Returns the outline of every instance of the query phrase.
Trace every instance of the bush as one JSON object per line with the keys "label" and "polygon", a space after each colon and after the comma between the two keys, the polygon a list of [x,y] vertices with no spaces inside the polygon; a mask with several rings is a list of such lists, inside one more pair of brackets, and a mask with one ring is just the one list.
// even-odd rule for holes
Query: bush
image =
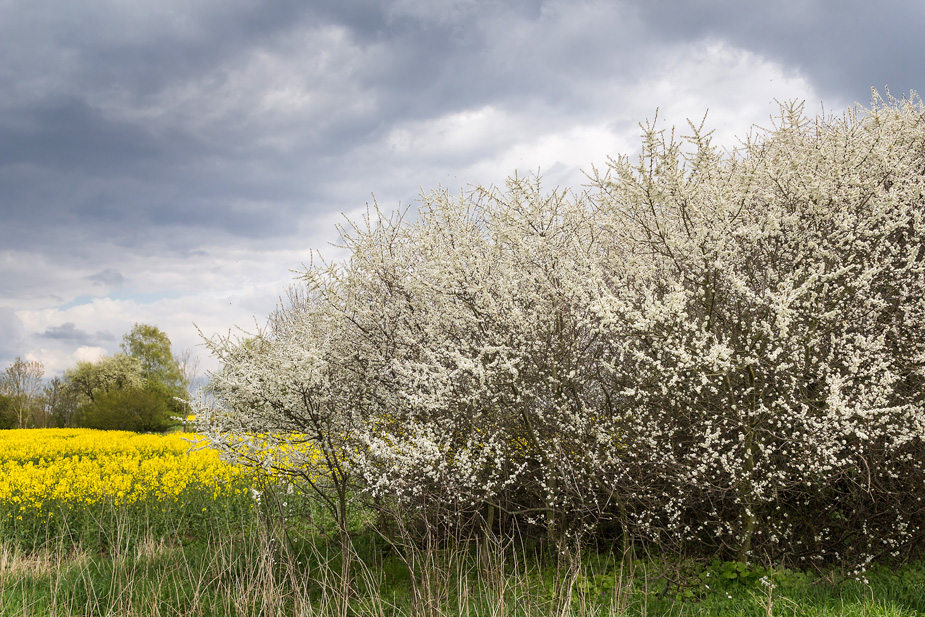
{"label": "bush", "polygon": [[107,430],[124,430],[138,432],[163,432],[172,425],[170,399],[166,394],[155,387],[150,386],[142,388],[130,387],[113,389],[98,395],[95,400],[82,406],[79,412],[79,427]]}
{"label": "bush", "polygon": [[[684,139],[646,125],[640,159],[613,158],[604,173],[594,173],[593,194],[544,193],[539,181],[511,178],[504,191],[478,188],[458,197],[432,192],[413,219],[376,213],[348,230],[341,230],[351,257],[342,264],[314,266],[265,330],[248,340],[217,337],[208,343],[224,365],[211,381],[215,406],[196,413],[212,440],[250,461],[296,473],[310,463],[319,486],[342,494],[349,482],[406,513],[446,525],[482,519],[488,525],[533,529],[560,543],[578,541],[610,520],[628,547],[635,538],[673,550],[745,559],[836,560],[859,564],[905,557],[922,546],[925,440],[925,140],[922,102],[875,97],[871,108],[836,118],[806,119],[800,105],[783,106],[776,128],[754,134],[736,152],[719,152],[700,126]],[[307,442],[324,457],[273,462],[241,444],[243,433],[269,434],[268,440]]]}

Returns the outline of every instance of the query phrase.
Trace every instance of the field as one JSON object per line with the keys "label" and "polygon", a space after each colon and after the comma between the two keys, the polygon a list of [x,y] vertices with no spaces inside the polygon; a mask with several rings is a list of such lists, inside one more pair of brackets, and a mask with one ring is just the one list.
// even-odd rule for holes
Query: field
{"label": "field", "polygon": [[209,518],[209,510],[217,505],[244,504],[254,478],[243,470],[221,462],[217,452],[197,446],[199,439],[194,435],[174,434],[167,436],[83,429],[41,429],[0,431],[0,529],[4,538],[27,548],[60,541],[64,537],[73,542],[103,546],[111,544],[116,521],[134,521],[131,526],[136,533],[165,532]]}
{"label": "field", "polygon": [[196,435],[144,435],[84,430],[0,431],[0,615],[693,615],[925,615],[925,567],[912,565],[896,571],[873,568],[861,581],[834,570],[809,573],[728,563],[695,563],[641,555],[628,572],[606,547],[589,550],[565,570],[541,548],[497,539],[417,546],[376,535],[371,526],[373,515],[354,519],[349,585],[343,585],[340,553],[332,525],[315,502],[296,491],[220,461],[215,451],[194,448]]}

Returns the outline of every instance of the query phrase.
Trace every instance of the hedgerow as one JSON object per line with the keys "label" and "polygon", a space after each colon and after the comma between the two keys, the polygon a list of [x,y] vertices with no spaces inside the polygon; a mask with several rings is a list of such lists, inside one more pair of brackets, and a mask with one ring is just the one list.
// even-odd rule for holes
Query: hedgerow
{"label": "hedgerow", "polygon": [[[503,189],[477,187],[456,196],[441,190],[424,195],[418,212],[386,215],[375,205],[365,219],[340,230],[350,257],[332,265],[316,259],[266,327],[248,337],[215,337],[207,342],[224,366],[211,377],[211,402],[196,409],[201,430],[230,455],[302,477],[328,505],[346,535],[350,495],[365,495],[407,519],[443,525],[483,525],[487,534],[519,529],[565,547],[608,531],[622,538],[625,551],[640,543],[689,554],[806,564],[839,562],[862,568],[873,561],[902,560],[922,549],[925,484],[925,125],[920,99],[883,99],[875,93],[870,109],[851,109],[842,116],[808,118],[800,104],[783,105],[772,129],[756,129],[733,151],[715,148],[703,127],[691,124],[687,137],[645,124],[639,158],[617,157],[589,175],[591,182],[582,192],[545,191],[538,178],[511,177]],[[321,456],[272,461],[240,436],[257,434],[281,443],[295,435]]]}

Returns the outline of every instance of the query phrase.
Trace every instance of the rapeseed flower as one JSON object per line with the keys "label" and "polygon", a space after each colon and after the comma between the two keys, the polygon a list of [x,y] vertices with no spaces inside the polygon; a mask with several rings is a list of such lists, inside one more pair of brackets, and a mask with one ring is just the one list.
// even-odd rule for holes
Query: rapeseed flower
{"label": "rapeseed flower", "polygon": [[22,521],[45,523],[57,517],[78,515],[110,504],[118,509],[137,507],[158,509],[185,508],[190,502],[205,499],[212,501],[241,494],[255,482],[252,473],[245,469],[222,461],[215,450],[190,447],[201,438],[191,434],[147,435],[117,431],[99,431],[87,429],[31,429],[0,431],[0,525]]}

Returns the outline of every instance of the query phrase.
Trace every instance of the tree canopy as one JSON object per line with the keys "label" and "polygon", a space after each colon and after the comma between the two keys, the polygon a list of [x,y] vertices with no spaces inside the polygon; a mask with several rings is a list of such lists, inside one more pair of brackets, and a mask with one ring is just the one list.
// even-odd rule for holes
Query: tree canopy
{"label": "tree canopy", "polygon": [[[57,420],[92,428],[143,431],[163,431],[173,423],[172,417],[185,412],[184,404],[176,399],[186,397],[186,386],[178,360],[172,354],[170,341],[166,334],[155,326],[147,324],[135,324],[132,330],[124,336],[122,345],[123,353],[105,356],[94,362],[78,362],[76,366],[65,373],[66,390],[52,389],[49,396],[54,395]],[[77,410],[72,409],[76,400]]]}
{"label": "tree canopy", "polygon": [[162,431],[175,423],[174,416],[187,416],[189,392],[196,375],[198,361],[189,349],[175,357],[168,336],[154,325],[137,323],[123,336],[122,352],[93,361],[79,361],[62,376],[43,381],[44,368],[40,362],[17,359],[0,374],[0,428],[25,428],[41,426],[80,426],[141,431]]}
{"label": "tree canopy", "polygon": [[125,334],[121,345],[123,352],[129,357],[137,359],[141,365],[141,372],[143,379],[150,383],[160,384],[168,391],[181,397],[185,389],[183,371],[177,359],[172,352],[171,341],[165,333],[153,325],[136,323],[130,332]]}
{"label": "tree canopy", "polygon": [[11,398],[1,393],[0,394],[0,429],[11,429],[16,427],[16,415],[12,408],[12,403]]}
{"label": "tree canopy", "polygon": [[40,401],[43,382],[44,368],[40,362],[33,360],[27,360],[17,357],[13,363],[0,375],[0,392],[6,395],[8,402],[8,413],[12,413],[15,418],[15,425],[22,428],[34,425],[37,416],[41,411]]}
{"label": "tree canopy", "polygon": [[94,362],[84,361],[78,362],[76,366],[65,373],[65,378],[77,395],[82,403],[92,403],[99,397],[113,390],[142,387],[145,381],[142,364],[139,359],[125,354],[116,354],[112,356],[105,356]]}

